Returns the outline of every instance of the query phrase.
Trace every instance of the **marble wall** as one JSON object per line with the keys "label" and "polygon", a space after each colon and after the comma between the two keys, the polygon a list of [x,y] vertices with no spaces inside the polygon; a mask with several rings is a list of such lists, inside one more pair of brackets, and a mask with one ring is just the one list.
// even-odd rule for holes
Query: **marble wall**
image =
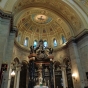
{"label": "marble wall", "polygon": [[25,61],[27,61],[28,63],[29,59],[28,56],[30,53],[30,52],[22,49],[18,46],[16,44],[14,45],[13,54],[13,59],[17,57],[18,58],[20,62]]}
{"label": "marble wall", "polygon": [[79,54],[79,58],[81,63],[81,67],[83,72],[84,80],[83,81],[85,84],[85,86],[88,86],[88,80],[86,76],[86,72],[88,72],[88,35],[86,35],[82,38],[81,39],[78,43],[77,41],[77,45]]}
{"label": "marble wall", "polygon": [[7,45],[9,36],[10,26],[10,20],[9,19],[5,19],[0,17],[0,64],[2,64],[2,63],[5,58],[5,57],[6,51],[5,53]]}

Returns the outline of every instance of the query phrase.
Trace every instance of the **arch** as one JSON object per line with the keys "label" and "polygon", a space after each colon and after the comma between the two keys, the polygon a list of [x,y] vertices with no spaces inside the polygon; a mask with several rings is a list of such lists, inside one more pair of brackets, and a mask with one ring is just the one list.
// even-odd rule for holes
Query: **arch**
{"label": "arch", "polygon": [[36,48],[38,44],[37,40],[34,40],[34,45],[33,43],[34,48]]}
{"label": "arch", "polygon": [[19,59],[17,57],[15,58],[14,59],[15,64],[16,62],[19,63],[20,63]]}
{"label": "arch", "polygon": [[55,69],[57,69],[59,67],[60,69],[60,65],[61,63],[59,61],[55,61],[54,64]]}
{"label": "arch", "polygon": [[29,38],[27,36],[24,41],[24,46],[28,47],[26,46],[28,46]]}
{"label": "arch", "polygon": [[54,47],[58,46],[57,45],[57,41],[54,37],[53,42]]}
{"label": "arch", "polygon": [[71,60],[67,57],[68,58],[64,58],[63,63],[66,67],[67,69],[71,69],[72,65],[71,67]]}
{"label": "arch", "polygon": [[67,57],[63,59],[63,63],[64,63],[68,60],[70,59]]}
{"label": "arch", "polygon": [[66,43],[66,39],[64,35],[62,34],[61,36],[62,44]]}
{"label": "arch", "polygon": [[27,66],[28,62],[25,60],[23,60],[22,63],[25,63]]}
{"label": "arch", "polygon": [[43,45],[45,46],[43,47],[48,47],[48,43],[45,39]]}

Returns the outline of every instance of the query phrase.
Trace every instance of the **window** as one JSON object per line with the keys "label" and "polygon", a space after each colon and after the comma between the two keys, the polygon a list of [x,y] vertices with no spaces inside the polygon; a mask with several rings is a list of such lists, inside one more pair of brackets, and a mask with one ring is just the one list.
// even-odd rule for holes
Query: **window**
{"label": "window", "polygon": [[47,41],[45,39],[44,43],[44,47],[47,47],[48,45]]}
{"label": "window", "polygon": [[28,46],[28,38],[26,36],[26,39],[24,41],[24,46]]}
{"label": "window", "polygon": [[21,40],[21,35],[20,33],[17,37],[17,41],[20,42]]}
{"label": "window", "polygon": [[53,42],[54,46],[56,47],[57,46],[57,42],[55,38],[54,37]]}
{"label": "window", "polygon": [[66,39],[62,34],[62,44],[66,43]]}
{"label": "window", "polygon": [[38,47],[37,46],[37,40],[35,40],[33,46],[34,44],[34,48]]}

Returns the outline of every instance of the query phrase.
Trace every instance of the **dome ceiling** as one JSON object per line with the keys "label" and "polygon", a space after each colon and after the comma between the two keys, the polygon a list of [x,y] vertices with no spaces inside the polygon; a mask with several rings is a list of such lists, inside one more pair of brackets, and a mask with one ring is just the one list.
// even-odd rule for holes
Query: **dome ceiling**
{"label": "dome ceiling", "polygon": [[[62,0],[52,0],[52,2],[49,0],[25,0],[21,1],[23,0],[18,0],[14,5],[13,9],[13,13],[16,14],[16,15],[15,16],[16,18],[14,22],[16,23],[19,17],[19,14],[18,17],[16,16],[17,14],[18,12],[20,15],[24,13],[30,8],[34,7],[35,8],[39,8],[46,9],[51,12],[56,14],[60,17],[58,18],[62,18],[67,25],[69,25],[70,30],[68,31],[70,31],[69,33],[66,29],[67,33],[66,31],[66,36],[70,37],[76,35],[77,35],[78,31],[79,33],[79,28],[80,30],[83,29],[84,26],[81,20],[78,15],[75,11],[74,9],[73,9]],[[36,14],[36,16],[39,15],[43,15],[44,17],[44,14],[38,14],[40,13]],[[46,22],[52,19],[49,18]],[[21,14],[19,13],[20,10]],[[32,16],[32,18],[34,14],[35,15],[34,13]],[[33,21],[34,19],[35,18],[32,19]],[[34,20],[36,21],[37,21],[39,20]],[[47,18],[47,13],[46,16]]]}
{"label": "dome ceiling", "polygon": [[63,30],[67,28],[63,28],[63,24],[65,24],[63,20],[55,14],[47,10],[38,8],[32,8],[30,9],[26,12],[23,14],[22,15],[19,19],[19,20],[17,24],[17,28],[20,30],[18,31],[25,32],[28,34],[35,34],[33,35],[37,36],[41,38],[45,36],[46,37],[50,35],[51,35],[51,36],[55,34],[56,35],[57,34],[64,33],[64,31]]}
{"label": "dome ceiling", "polygon": [[[49,0],[22,0],[24,1],[20,0],[17,0],[15,4],[14,5],[13,9],[14,19],[14,25],[16,25],[18,30],[20,31],[17,33],[22,35],[22,39],[21,43],[23,44],[23,42],[25,38],[25,37],[29,37],[29,39],[32,45],[34,40],[38,40],[43,39],[48,41],[48,43],[50,43],[55,37],[57,41],[58,39],[58,42],[61,46],[61,35],[63,34],[65,37],[67,41],[72,37],[78,36],[76,35],[81,32],[85,27],[86,29],[85,25],[85,21],[84,23],[82,16],[81,18],[81,14],[80,17],[77,12],[69,5],[63,0],[52,0],[52,2]],[[52,46],[52,44],[49,44],[50,45]]]}

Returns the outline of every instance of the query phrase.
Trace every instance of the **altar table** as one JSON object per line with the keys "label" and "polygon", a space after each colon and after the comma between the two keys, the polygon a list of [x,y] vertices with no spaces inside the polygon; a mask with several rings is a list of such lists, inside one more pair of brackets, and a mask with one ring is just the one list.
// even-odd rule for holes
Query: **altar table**
{"label": "altar table", "polygon": [[38,86],[34,86],[34,88],[49,88],[46,86],[42,86],[36,85]]}

